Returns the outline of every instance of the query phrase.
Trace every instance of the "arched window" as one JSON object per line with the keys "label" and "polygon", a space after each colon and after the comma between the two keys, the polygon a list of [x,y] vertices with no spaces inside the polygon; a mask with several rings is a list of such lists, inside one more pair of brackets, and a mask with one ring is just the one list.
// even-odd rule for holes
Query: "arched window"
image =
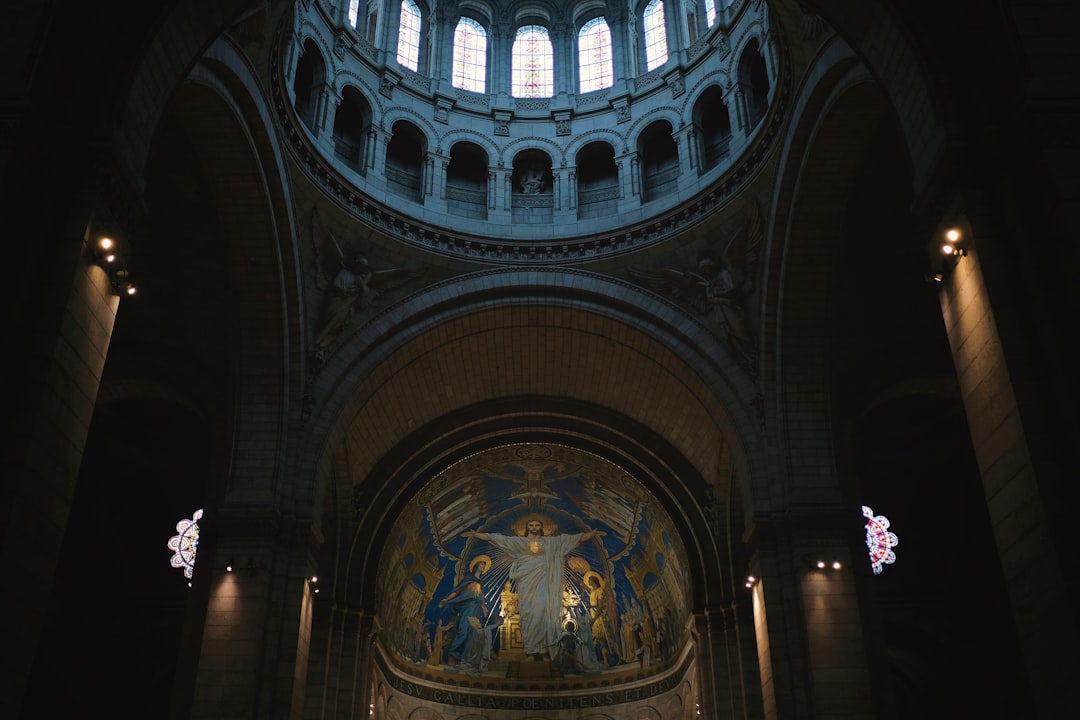
{"label": "arched window", "polygon": [[710,29],[715,24],[717,13],[715,0],[704,0],[704,5],[707,25]]}
{"label": "arched window", "polygon": [[668,56],[664,7],[662,0],[651,0],[646,7],[643,16],[646,62],[646,70],[650,71],[666,63]]}
{"label": "arched window", "polygon": [[512,50],[512,96],[522,98],[546,98],[553,96],[553,51],[547,28],[536,25],[526,25],[518,29]]}
{"label": "arched window", "polygon": [[401,7],[398,44],[397,51],[397,62],[402,66],[414,71],[418,71],[421,39],[421,15],[420,10],[414,0],[403,0]]}
{"label": "arched window", "polygon": [[348,21],[351,27],[357,28],[359,13],[359,0],[349,0],[348,11]]}
{"label": "arched window", "polygon": [[467,17],[461,17],[454,32],[452,82],[453,87],[479,93],[486,92],[486,66],[487,38],[486,31],[477,21]]}
{"label": "arched window", "polygon": [[579,92],[584,93],[613,86],[613,66],[611,32],[603,16],[592,19],[584,24],[578,34],[579,66]]}

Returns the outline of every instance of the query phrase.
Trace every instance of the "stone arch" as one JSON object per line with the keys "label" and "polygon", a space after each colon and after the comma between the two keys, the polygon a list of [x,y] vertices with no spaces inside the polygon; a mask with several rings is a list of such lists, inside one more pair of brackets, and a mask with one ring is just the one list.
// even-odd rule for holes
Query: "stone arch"
{"label": "stone arch", "polygon": [[856,0],[807,0],[807,9],[820,15],[864,61],[889,97],[893,106],[901,109],[899,119],[912,156],[913,184],[916,190],[921,189],[938,161],[942,146],[945,141],[943,119],[949,111],[949,93],[927,74],[927,63],[902,33],[882,3],[863,3]]}
{"label": "stone arch", "polygon": [[[665,467],[686,465],[678,480],[669,474],[656,491],[669,497],[670,511],[699,518],[692,521],[702,539],[709,533],[701,508],[716,509],[709,496],[727,497],[728,490],[712,487],[731,475],[732,462],[739,477],[751,478],[752,458],[761,451],[753,434],[752,386],[726,375],[739,376],[734,363],[715,342],[692,348],[704,339],[692,320],[640,296],[639,290],[597,286],[594,301],[611,302],[609,322],[619,323],[620,308],[645,304],[669,319],[673,327],[649,332],[675,332],[668,338],[647,341],[643,338],[629,346],[592,347],[579,328],[601,321],[579,313],[584,295],[562,311],[553,297],[549,308],[537,297],[524,306],[512,300],[522,288],[514,272],[486,273],[425,291],[357,332],[340,353],[361,361],[347,372],[360,381],[353,396],[320,410],[313,429],[322,438],[317,447],[339,448],[344,462],[341,472],[328,473],[332,458],[318,452],[309,458],[328,470],[316,473],[322,484],[330,481],[346,484],[338,491],[316,491],[321,496],[354,497],[364,507],[386,509],[396,500],[376,494],[418,482],[413,462],[424,453],[431,463],[450,451],[442,443],[459,444],[514,431],[514,420],[499,405],[522,392],[536,398],[528,402],[561,407],[566,403],[591,402],[590,410],[558,411],[557,417],[609,417],[608,422],[567,425],[571,420],[528,420],[529,426],[551,428],[548,432],[605,438],[603,444],[638,454],[635,462],[658,477],[666,473],[653,467],[655,451],[644,447],[667,446]],[[496,367],[500,333],[534,333],[547,355],[525,356],[519,371]],[[639,398],[620,398],[624,394],[601,379],[613,367],[645,361],[640,372],[659,374],[649,385],[658,386]],[[350,603],[364,603],[375,577],[373,562],[354,556],[351,568],[339,567],[334,574],[350,578]],[[727,554],[700,563],[701,584],[695,601],[710,602],[711,592],[726,592],[732,586],[728,576],[704,579],[710,573],[727,572]],[[545,363],[557,365],[571,346],[574,356],[593,358],[571,375],[540,370]],[[487,330],[467,332],[460,324],[472,315],[475,302],[489,307],[495,298],[506,295],[490,318],[469,321]],[[426,329],[395,338],[395,327],[407,328],[406,316],[423,311]],[[653,430],[613,431],[632,416],[654,417]],[[347,348],[364,337],[382,337],[388,345],[356,354]],[[311,391],[321,398],[325,387],[354,383],[347,376],[327,377]],[[721,473],[716,447],[727,444],[733,453]],[[666,414],[704,413],[699,420],[661,421]],[[456,358],[468,358],[471,371],[455,379]],[[642,446],[631,438],[647,432],[659,432],[655,442]],[[513,379],[549,377],[547,382],[519,386]],[[476,423],[488,414],[497,419],[483,432]],[[467,436],[449,435],[437,428],[467,428]],[[657,342],[655,350],[631,350],[638,342]],[[666,391],[659,389],[661,376],[677,382]],[[383,403],[392,402],[399,417],[391,419]],[[376,438],[408,437],[397,446]],[[449,395],[433,388],[449,384],[457,388]],[[536,294],[536,273],[528,274]]]}

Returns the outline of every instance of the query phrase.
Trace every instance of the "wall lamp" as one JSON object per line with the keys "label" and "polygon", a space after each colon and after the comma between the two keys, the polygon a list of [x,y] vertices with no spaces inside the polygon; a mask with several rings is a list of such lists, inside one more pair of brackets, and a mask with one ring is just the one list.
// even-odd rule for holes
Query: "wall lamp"
{"label": "wall lamp", "polygon": [[745,582],[745,587],[749,588],[753,588],[754,585],[757,584],[758,580],[754,575],[748,575]]}
{"label": "wall lamp", "polygon": [[312,592],[316,594],[319,593],[318,580],[317,576],[311,576],[307,581],[308,586],[311,588]]}
{"label": "wall lamp", "polygon": [[248,559],[246,565],[242,568],[240,568],[231,558],[227,563],[225,567],[226,572],[231,573],[238,569],[243,569],[251,573],[263,569],[263,564],[261,561],[253,559]]}
{"label": "wall lamp", "polygon": [[815,568],[819,570],[831,569],[837,571],[842,569],[842,563],[834,558],[831,562],[820,559],[815,562]]}
{"label": "wall lamp", "polygon": [[126,263],[118,249],[116,241],[109,237],[103,236],[96,241],[94,248],[94,260],[109,276],[111,286],[118,295],[134,295],[138,291],[131,281]]}
{"label": "wall lamp", "polygon": [[933,242],[930,263],[931,267],[925,278],[929,284],[939,284],[944,283],[962,257],[967,256],[967,248],[963,232],[957,228],[953,227],[946,230],[940,239]]}

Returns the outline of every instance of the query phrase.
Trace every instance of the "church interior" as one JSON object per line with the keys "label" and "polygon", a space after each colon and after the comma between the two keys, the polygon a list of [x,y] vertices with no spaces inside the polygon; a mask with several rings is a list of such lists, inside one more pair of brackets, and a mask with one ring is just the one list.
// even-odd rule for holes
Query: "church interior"
{"label": "church interior", "polygon": [[164,0],[153,3],[16,3],[6,11],[0,95],[0,200],[16,237],[3,369],[10,383],[0,519],[7,570],[0,597],[5,717],[347,720],[707,720],[815,718],[1070,718],[1079,705],[1080,586],[1070,538],[1080,444],[1080,384],[1074,334],[1080,309],[1080,52],[1073,47],[1080,5],[1046,0]]}

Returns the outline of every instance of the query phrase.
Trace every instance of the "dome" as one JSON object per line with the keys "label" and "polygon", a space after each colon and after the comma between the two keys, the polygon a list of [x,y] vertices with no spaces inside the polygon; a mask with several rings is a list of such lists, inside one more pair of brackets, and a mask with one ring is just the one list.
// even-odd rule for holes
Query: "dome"
{"label": "dome", "polygon": [[735,3],[719,10],[707,2],[685,17],[655,0],[632,13],[617,5],[585,2],[559,7],[524,0],[512,2],[470,1],[435,9],[422,0],[407,0],[380,13],[352,4],[329,13],[321,3],[298,3],[278,33],[275,96],[280,121],[301,168],[352,217],[394,237],[427,249],[491,261],[569,262],[656,243],[705,220],[735,196],[763,166],[778,135],[789,83],[764,3]]}

